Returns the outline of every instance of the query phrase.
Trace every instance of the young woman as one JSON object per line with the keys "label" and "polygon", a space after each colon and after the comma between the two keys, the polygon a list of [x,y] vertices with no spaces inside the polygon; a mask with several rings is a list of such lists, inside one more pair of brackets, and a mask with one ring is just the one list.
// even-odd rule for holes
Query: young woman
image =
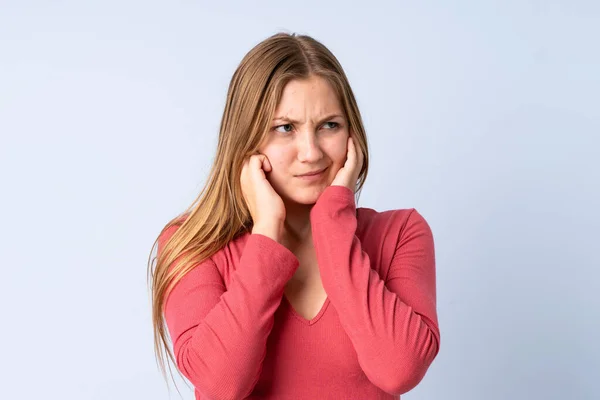
{"label": "young woman", "polygon": [[[433,236],[426,220],[414,209],[401,209],[382,212],[355,206],[355,194],[362,188],[368,169],[367,140],[358,107],[344,71],[330,50],[309,36],[277,34],[258,44],[245,56],[231,80],[222,121],[215,161],[205,188],[190,208],[168,224],[159,235],[156,267],[151,268],[155,346],[163,372],[165,350],[180,372],[194,385],[196,399],[395,399],[418,384],[439,351],[440,336],[436,310],[436,284]],[[169,333],[173,354],[166,338]]]}

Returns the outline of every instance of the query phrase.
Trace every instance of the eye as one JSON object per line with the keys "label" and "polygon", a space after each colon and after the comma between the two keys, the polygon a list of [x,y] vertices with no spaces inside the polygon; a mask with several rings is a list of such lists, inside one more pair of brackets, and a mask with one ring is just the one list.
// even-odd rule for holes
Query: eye
{"label": "eye", "polygon": [[[275,130],[280,133],[287,133],[291,132],[292,128],[292,125],[290,124],[283,124],[285,125],[280,125],[275,127],[274,130]],[[283,130],[279,129],[282,128],[283,128]]]}
{"label": "eye", "polygon": [[326,129],[333,130],[338,129],[339,125],[337,122],[327,122],[322,126],[326,126],[328,125],[330,126]]}

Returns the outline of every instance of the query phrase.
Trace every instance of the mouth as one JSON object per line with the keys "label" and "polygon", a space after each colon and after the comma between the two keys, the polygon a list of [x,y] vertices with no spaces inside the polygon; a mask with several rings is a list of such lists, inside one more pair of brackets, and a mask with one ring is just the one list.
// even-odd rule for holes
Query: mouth
{"label": "mouth", "polygon": [[308,172],[304,174],[298,175],[295,176],[303,180],[312,181],[321,179],[324,175],[325,171],[329,168],[328,167],[317,170]]}

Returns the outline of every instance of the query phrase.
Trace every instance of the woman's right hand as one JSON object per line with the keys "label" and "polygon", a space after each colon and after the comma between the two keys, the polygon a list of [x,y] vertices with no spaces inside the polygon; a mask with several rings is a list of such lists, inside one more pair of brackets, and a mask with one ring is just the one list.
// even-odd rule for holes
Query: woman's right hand
{"label": "woman's right hand", "polygon": [[258,233],[269,237],[277,242],[281,242],[286,214],[285,206],[282,199],[275,191],[267,179],[265,173],[271,171],[272,167],[267,157],[261,154],[251,155],[244,163],[241,172],[241,187],[244,199],[249,209],[253,222],[253,226],[252,233]]}

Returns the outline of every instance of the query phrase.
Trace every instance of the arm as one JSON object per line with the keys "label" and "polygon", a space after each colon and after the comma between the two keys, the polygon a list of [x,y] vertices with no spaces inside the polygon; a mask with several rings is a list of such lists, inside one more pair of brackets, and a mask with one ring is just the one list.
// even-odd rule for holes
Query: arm
{"label": "arm", "polygon": [[383,281],[377,272],[371,268],[369,257],[362,249],[359,239],[355,236],[357,224],[354,196],[350,189],[340,186],[329,186],[321,196],[311,212],[313,237],[323,285],[332,303],[338,312],[341,323],[353,344],[361,367],[369,379],[384,391],[394,394],[406,393],[420,382],[438,352],[440,337],[437,324],[434,250],[432,233],[426,221],[413,209],[396,245],[387,281]]}
{"label": "arm", "polygon": [[[294,273],[299,263],[296,257],[285,247],[263,235],[253,234],[248,238],[237,269],[232,275],[229,287],[225,287],[221,274],[211,258],[198,265],[182,278],[168,297],[165,306],[165,320],[169,331],[178,368],[187,379],[201,392],[212,399],[236,399],[243,398],[250,394],[259,378],[266,349],[266,342],[273,325],[273,316],[281,301],[286,283]],[[159,253],[162,244],[173,234],[177,226],[166,231],[159,240]]]}

